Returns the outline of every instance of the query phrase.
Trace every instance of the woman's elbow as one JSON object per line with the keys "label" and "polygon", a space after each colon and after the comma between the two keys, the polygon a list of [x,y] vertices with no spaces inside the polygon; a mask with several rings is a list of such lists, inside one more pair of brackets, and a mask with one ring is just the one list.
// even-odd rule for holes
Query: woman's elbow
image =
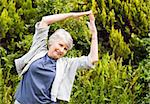
{"label": "woman's elbow", "polygon": [[51,15],[50,16],[46,16],[42,17],[42,21],[48,25],[49,25],[55,22],[54,18],[55,20],[55,16]]}
{"label": "woman's elbow", "polygon": [[49,26],[44,22],[43,18],[40,22],[39,27],[42,28]]}
{"label": "woman's elbow", "polygon": [[98,62],[98,58],[95,58],[91,60],[91,63],[94,64]]}
{"label": "woman's elbow", "polygon": [[89,53],[91,63],[94,64],[98,62],[98,55],[94,55],[94,56],[90,54]]}
{"label": "woman's elbow", "polygon": [[98,58],[98,54],[93,54],[89,53],[89,55],[88,55],[92,64],[93,64],[97,63],[99,59]]}

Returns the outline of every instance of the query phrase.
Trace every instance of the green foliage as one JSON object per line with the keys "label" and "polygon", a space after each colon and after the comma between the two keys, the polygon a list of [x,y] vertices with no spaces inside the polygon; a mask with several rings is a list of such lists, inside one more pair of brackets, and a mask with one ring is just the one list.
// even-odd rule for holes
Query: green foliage
{"label": "green foliage", "polygon": [[107,55],[109,54],[104,54],[101,60],[99,60],[98,64],[94,69],[78,71],[78,77],[77,75],[76,79],[72,95],[72,98],[69,104],[83,104],[81,103],[88,104],[107,104],[105,103],[112,104],[129,104],[136,103],[135,99],[136,93],[136,84],[138,84],[138,82],[137,81],[140,76],[139,75],[138,69],[134,69],[136,71],[132,72],[133,68],[129,65],[127,66],[122,65],[122,58],[117,58],[119,59],[115,60],[113,55],[111,56]]}
{"label": "green foliage", "polygon": [[17,76],[16,78],[16,74],[14,74],[14,64],[13,62],[17,55],[17,53],[15,54],[11,54],[7,55],[7,51],[5,51],[1,46],[0,51],[2,55],[1,60],[0,60],[2,65],[1,68],[0,67],[2,73],[1,74],[1,83],[0,87],[1,85],[0,89],[1,87],[0,91],[2,96],[1,102],[3,103],[1,104],[11,104],[11,101],[12,103],[14,99],[13,98],[14,92],[16,88],[16,86],[19,80]]}
{"label": "green foliage", "polygon": [[[31,9],[29,8],[22,8],[24,9],[23,13],[21,13],[21,9],[18,7],[19,8],[15,8],[20,5],[15,5],[19,3],[18,2],[11,0],[8,2],[4,0],[2,0],[0,3],[2,3],[1,7],[3,7],[3,10],[1,10],[0,21],[1,21],[0,26],[1,27],[0,30],[1,37],[0,39],[1,43],[0,43],[2,47],[1,48],[1,63],[2,65],[0,67],[2,74],[1,78],[0,93],[1,97],[0,103],[3,104],[9,104],[13,103],[14,99],[13,97],[19,80],[17,76],[16,76],[17,74],[15,70],[14,61],[14,59],[22,55],[23,54],[25,54],[29,48],[31,44],[31,39],[32,35],[29,34],[27,25],[23,25],[25,21],[23,21],[22,14],[28,15],[30,14],[25,14],[26,9]],[[24,2],[19,2],[22,3]],[[28,19],[27,22],[29,19],[28,17]],[[29,4],[28,5],[29,7]],[[32,8],[32,5],[31,6]],[[20,51],[21,50],[23,51]]]}
{"label": "green foliage", "polygon": [[140,41],[140,42],[144,48],[145,46],[146,48],[147,53],[148,51],[148,56],[140,62],[139,69],[140,67],[140,74],[141,72],[139,80],[139,82],[142,84],[138,86],[142,86],[138,89],[138,93],[140,94],[140,98],[139,95],[137,98],[141,99],[142,96],[142,99],[145,99],[143,100],[139,100],[139,102],[137,103],[146,104],[144,103],[148,104],[150,101],[150,95],[149,91],[150,93],[149,89],[150,75],[150,38],[145,38]]}
{"label": "green foliage", "polygon": [[2,100],[1,100],[3,97],[3,90],[4,84],[4,80],[2,76],[3,76],[1,67],[0,70],[0,103],[2,104]]}
{"label": "green foliage", "polygon": [[4,37],[5,39],[6,35],[5,33],[8,32],[8,28],[9,30],[8,26],[11,21],[11,20],[8,16],[8,11],[5,9],[4,9],[1,14],[0,21],[2,21],[1,24],[1,29],[2,37]]}
{"label": "green foliage", "polygon": [[[148,37],[148,33],[150,28],[150,6],[149,7],[150,1],[138,0],[138,2],[133,0],[119,1],[121,0],[111,0],[107,1],[103,0],[99,0],[97,1],[98,7],[97,21],[98,23],[98,29],[100,36],[103,40],[103,44],[106,48],[109,51],[114,49],[110,48],[109,39],[109,35],[111,32],[112,26],[114,26],[114,29],[121,31],[121,35],[124,37],[124,41],[128,44],[132,44],[130,40],[131,40],[131,35],[134,34],[140,39]],[[146,55],[141,57],[142,56],[138,56],[142,59],[141,60],[140,60],[136,59],[136,55],[137,56],[140,54],[134,54],[134,60],[132,60],[134,65],[137,65],[144,57],[145,59]],[[134,52],[138,52],[142,53],[142,50],[139,50],[133,46],[130,46],[130,50]],[[142,48],[140,45],[139,48]],[[138,60],[137,62],[135,61]],[[127,57],[129,58],[131,57]],[[129,60],[131,59],[127,59]]]}
{"label": "green foliage", "polygon": [[125,43],[122,35],[121,32],[119,32],[112,27],[112,29],[110,33],[109,40],[111,48],[113,48],[113,53],[115,53],[116,57],[122,57],[126,59],[127,57],[128,59],[128,56],[131,52],[129,46]]}

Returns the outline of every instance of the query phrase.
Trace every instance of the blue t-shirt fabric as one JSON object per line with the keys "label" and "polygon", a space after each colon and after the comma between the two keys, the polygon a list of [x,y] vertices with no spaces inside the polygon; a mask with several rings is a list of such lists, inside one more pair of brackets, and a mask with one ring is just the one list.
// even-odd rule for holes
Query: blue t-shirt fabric
{"label": "blue t-shirt fabric", "polygon": [[22,80],[21,80],[15,95],[15,98],[19,103],[24,104],[50,104],[55,103],[51,101],[50,88],[51,90],[52,84],[53,83],[56,73],[56,60],[55,60],[51,58],[46,54],[45,56],[35,61],[30,65],[29,70],[25,73],[24,74]]}

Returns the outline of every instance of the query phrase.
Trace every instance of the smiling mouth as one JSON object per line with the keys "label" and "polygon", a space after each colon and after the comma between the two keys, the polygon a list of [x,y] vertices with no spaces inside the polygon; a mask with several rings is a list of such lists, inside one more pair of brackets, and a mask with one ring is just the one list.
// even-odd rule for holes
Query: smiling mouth
{"label": "smiling mouth", "polygon": [[55,51],[57,55],[62,55],[62,53],[61,52]]}

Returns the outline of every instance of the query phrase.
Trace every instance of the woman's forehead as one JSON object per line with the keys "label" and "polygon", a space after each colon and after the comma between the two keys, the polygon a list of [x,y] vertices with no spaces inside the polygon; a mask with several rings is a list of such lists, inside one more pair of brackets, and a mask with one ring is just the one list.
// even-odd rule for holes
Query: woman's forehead
{"label": "woman's forehead", "polygon": [[61,44],[68,48],[68,44],[64,41],[62,40],[58,40],[57,43],[60,44]]}

